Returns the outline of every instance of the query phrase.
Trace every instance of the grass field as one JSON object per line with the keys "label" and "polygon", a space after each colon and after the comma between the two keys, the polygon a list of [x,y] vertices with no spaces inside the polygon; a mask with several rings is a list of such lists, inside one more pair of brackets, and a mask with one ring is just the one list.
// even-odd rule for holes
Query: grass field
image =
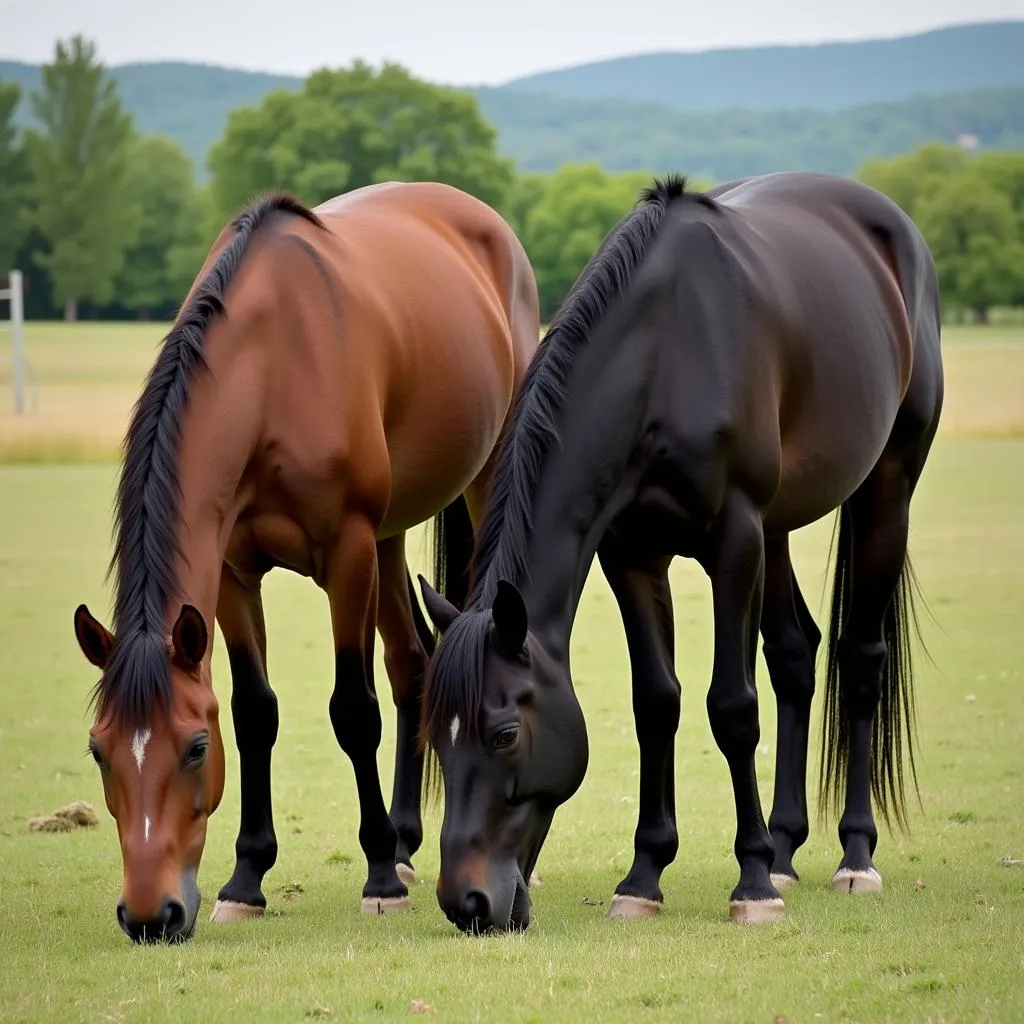
{"label": "grass field", "polygon": [[[1024,603],[1024,328],[947,333],[947,419],[912,509],[912,553],[934,617],[923,621],[933,663],[920,659],[918,681],[921,796],[909,838],[881,834],[876,860],[887,885],[881,896],[839,897],[827,889],[839,855],[834,820],[815,828],[797,863],[804,882],[787,897],[787,922],[745,930],[726,924],[727,898],[735,879],[733,807],[725,762],[712,741],[703,705],[711,657],[708,585],[693,564],[677,562],[673,581],[685,712],[676,751],[680,854],[664,877],[665,909],[656,921],[607,922],[603,911],[631,856],[638,776],[622,630],[604,578],[592,573],[574,634],[572,663],[591,738],[591,766],[581,791],[558,815],[540,862],[534,924],[526,935],[468,940],[446,923],[433,897],[439,814],[429,813],[411,915],[371,920],[358,913],[363,874],[352,769],[335,744],[327,715],[333,665],[326,600],[307,580],[273,573],[266,587],[271,677],[281,701],[282,729],[275,753],[275,804],[281,856],[266,881],[271,914],[262,921],[216,928],[204,920],[231,868],[238,815],[237,762],[227,713],[228,782],[224,803],[212,820],[200,878],[205,897],[197,938],[186,947],[132,948],[113,920],[121,869],[114,825],[103,808],[100,781],[86,751],[88,689],[95,678],[73,641],[71,614],[79,600],[106,611],[103,585],[116,465],[110,461],[160,328],[28,325],[28,346],[39,383],[37,416],[16,423],[0,383],[0,1020],[216,1021],[234,1019],[391,1021],[424,1015],[443,1021],[922,1021],[1019,1021],[1024,1019],[1024,868],[1000,865],[1024,857],[1024,715],[1021,617]],[[821,620],[828,521],[795,538],[797,566],[809,603]],[[80,798],[92,801],[102,815],[99,828],[54,836],[29,833],[26,819]],[[758,762],[766,810],[774,767],[774,702],[761,661],[762,739]],[[377,669],[388,737],[379,757],[390,790],[393,720],[381,666]],[[224,710],[230,691],[219,637],[213,670]]]}

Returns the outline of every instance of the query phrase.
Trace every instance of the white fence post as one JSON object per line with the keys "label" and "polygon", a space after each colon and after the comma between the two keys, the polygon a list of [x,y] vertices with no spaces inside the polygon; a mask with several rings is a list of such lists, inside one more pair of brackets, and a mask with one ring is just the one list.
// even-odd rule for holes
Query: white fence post
{"label": "white fence post", "polygon": [[9,295],[12,338],[12,368],[15,414],[20,415],[24,413],[25,403],[25,363],[23,337],[23,295],[22,288],[23,282],[22,273],[18,270],[11,270],[9,276],[10,290]]}

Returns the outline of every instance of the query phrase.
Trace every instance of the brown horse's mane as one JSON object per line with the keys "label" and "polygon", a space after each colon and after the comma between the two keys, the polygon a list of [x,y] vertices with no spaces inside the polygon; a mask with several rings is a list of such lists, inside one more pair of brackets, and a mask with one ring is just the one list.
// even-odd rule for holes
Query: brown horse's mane
{"label": "brown horse's mane", "polygon": [[224,308],[225,295],[258,229],[276,212],[294,215],[322,227],[320,219],[302,203],[279,192],[255,200],[232,223],[235,234],[214,261],[164,339],[135,407],[123,446],[124,458],[114,506],[114,549],[108,572],[115,580],[113,627],[115,646],[93,696],[100,717],[110,711],[128,725],[143,725],[155,701],[170,707],[171,690],[167,651],[166,605],[179,591],[174,564],[182,554],[179,533],[181,514],[181,493],[177,462],[183,420],[193,373],[205,365],[203,346],[205,332]]}
{"label": "brown horse's mane", "polygon": [[576,354],[586,344],[595,327],[622,294],[654,241],[670,204],[683,198],[717,207],[713,199],[700,192],[687,192],[684,176],[672,175],[655,181],[641,192],[637,206],[609,233],[582,272],[556,314],[520,386],[492,480],[488,502],[476,542],[470,576],[474,582],[465,607],[466,613],[450,626],[432,664],[424,698],[423,738],[434,736],[457,714],[467,730],[476,728],[483,681],[483,666],[490,626],[490,610],[501,578],[518,584],[526,572],[532,506],[546,451],[558,440],[555,422],[566,398],[568,381]]}

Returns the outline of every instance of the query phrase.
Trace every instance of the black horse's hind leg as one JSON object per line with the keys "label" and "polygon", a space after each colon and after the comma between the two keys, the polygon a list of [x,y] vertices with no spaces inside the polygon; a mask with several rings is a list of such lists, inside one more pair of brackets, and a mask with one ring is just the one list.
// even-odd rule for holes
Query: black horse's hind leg
{"label": "black horse's hind leg", "polygon": [[397,832],[384,804],[376,756],[382,736],[382,721],[373,679],[373,657],[379,586],[376,544],[373,526],[359,517],[351,517],[342,527],[339,542],[328,558],[326,588],[329,596],[336,653],[335,687],[329,705],[331,722],[340,747],[350,758],[354,771],[360,810],[359,841],[367,861],[367,880],[363,889],[362,911],[377,914],[409,908],[408,891],[396,872]]}
{"label": "black horse's hind leg", "polygon": [[761,625],[764,655],[777,703],[778,714],[775,787],[769,829],[776,849],[771,879],[777,888],[798,881],[798,876],[793,866],[793,854],[807,839],[809,832],[806,787],[806,776],[811,708],[815,687],[815,660],[821,634],[807,607],[792,569],[787,535],[766,543],[765,586]]}
{"label": "black horse's hind leg", "polygon": [[848,503],[851,529],[849,607],[837,648],[840,695],[849,729],[845,806],[838,828],[844,854],[832,885],[845,891],[869,891],[881,889],[881,879],[871,859],[878,839],[871,803],[873,737],[887,655],[886,615],[893,602],[906,559],[911,483],[901,458],[887,452]]}
{"label": "black horse's hind leg", "polygon": [[231,705],[236,744],[239,752],[241,785],[241,819],[236,845],[236,866],[230,879],[220,890],[211,920],[225,922],[261,914],[267,902],[261,890],[263,878],[276,861],[278,846],[273,823],[271,793],[271,755],[278,731],[278,709],[276,696],[268,683],[266,665],[266,639],[259,578],[244,582],[226,565],[222,573],[217,615],[227,648],[232,677]]}
{"label": "black horse's hind leg", "polygon": [[617,542],[608,536],[598,550],[602,568],[618,603],[626,634],[631,665],[634,720],[640,748],[639,808],[633,865],[617,887],[608,915],[614,917],[646,916],[657,911],[664,900],[659,880],[665,867],[674,859],[678,849],[674,786],[674,743],[680,715],[680,687],[674,671],[674,630],[671,593],[666,575],[671,559],[660,559],[642,566],[628,565]]}
{"label": "black horse's hind leg", "polygon": [[706,558],[701,560],[711,579],[714,614],[714,665],[706,703],[714,739],[727,760],[733,785],[737,819],[735,854],[740,866],[740,880],[731,897],[730,919],[741,923],[779,920],[784,914],[782,899],[769,877],[775,850],[763,817],[756,780],[755,753],[760,736],[755,678],[756,644],[761,615],[764,575],[764,538],[760,514],[740,492],[729,493],[715,527],[715,538]]}

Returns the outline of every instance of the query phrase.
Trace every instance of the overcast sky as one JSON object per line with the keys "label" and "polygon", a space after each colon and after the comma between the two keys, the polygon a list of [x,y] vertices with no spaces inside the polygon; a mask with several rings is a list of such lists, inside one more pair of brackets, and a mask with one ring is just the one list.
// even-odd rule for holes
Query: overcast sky
{"label": "overcast sky", "polygon": [[0,0],[0,57],[39,62],[51,56],[54,40],[80,31],[95,40],[106,63],[179,59],[298,74],[326,64],[337,66],[361,57],[373,63],[391,58],[425,78],[457,84],[498,83],[523,74],[629,53],[894,36],[964,22],[1024,18],[1024,0],[774,0],[525,0],[158,0]]}

